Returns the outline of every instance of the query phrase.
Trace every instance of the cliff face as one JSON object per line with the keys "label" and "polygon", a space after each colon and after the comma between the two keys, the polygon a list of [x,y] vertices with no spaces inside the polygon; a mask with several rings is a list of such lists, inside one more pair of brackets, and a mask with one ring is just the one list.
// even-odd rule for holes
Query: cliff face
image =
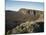
{"label": "cliff face", "polygon": [[27,20],[32,21],[37,19],[41,17],[43,18],[44,12],[43,11],[35,10],[25,9],[23,8],[19,10],[19,13],[24,15],[22,16],[24,20]]}
{"label": "cliff face", "polygon": [[[44,12],[43,11],[35,10],[25,9],[23,8],[21,9],[17,12],[13,11],[6,11],[6,31],[10,30],[18,26],[18,25],[22,25],[20,24],[24,23],[28,21],[31,22],[35,22],[31,24],[33,24],[37,22],[43,22],[44,18]],[[28,24],[30,24],[29,22]]]}

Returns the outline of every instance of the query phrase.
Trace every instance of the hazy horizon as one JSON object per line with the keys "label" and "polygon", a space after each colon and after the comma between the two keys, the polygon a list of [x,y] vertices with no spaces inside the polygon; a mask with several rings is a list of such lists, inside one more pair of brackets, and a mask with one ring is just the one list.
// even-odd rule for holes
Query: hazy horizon
{"label": "hazy horizon", "polygon": [[22,1],[16,1],[10,0],[6,0],[6,10],[10,10],[17,11],[22,8],[31,9],[35,10],[39,10],[43,11],[44,7],[43,8],[44,4],[45,3],[40,2],[42,3],[38,2],[28,2],[24,1],[26,2]]}

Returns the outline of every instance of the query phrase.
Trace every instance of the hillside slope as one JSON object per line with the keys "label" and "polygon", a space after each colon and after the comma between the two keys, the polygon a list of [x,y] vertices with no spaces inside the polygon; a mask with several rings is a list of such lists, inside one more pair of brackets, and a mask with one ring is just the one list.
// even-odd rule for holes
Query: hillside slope
{"label": "hillside slope", "polygon": [[[17,13],[16,11],[10,11],[10,10],[6,10],[6,15],[5,15],[6,16],[6,32],[10,30],[14,31],[14,30],[11,29],[14,29],[14,28],[17,29],[17,30],[15,30],[15,32],[12,32],[12,33],[15,33],[16,32],[16,33],[20,33],[23,32],[23,31],[18,32],[17,30],[19,29],[17,29],[18,28],[20,27],[20,28],[22,28],[20,27],[22,23],[22,26],[23,26],[23,22],[25,25],[26,26],[24,32],[25,32],[26,28],[28,26],[29,27],[31,26],[31,28],[30,29],[32,30],[33,28],[35,28],[35,27],[33,27],[31,25],[33,24],[34,25],[37,26],[37,22],[40,22],[40,24],[39,24],[40,27],[40,24],[42,25],[44,23],[44,12],[43,11],[39,11],[39,10],[31,10],[31,9],[25,9],[25,8],[21,8]],[[34,31],[30,31],[30,32],[34,32]],[[29,32],[28,29],[27,32]],[[27,23],[27,22],[29,22]],[[28,25],[28,24],[30,24]],[[43,22],[43,23],[42,22]],[[42,24],[41,23],[42,23]],[[26,26],[27,25],[27,26]],[[44,26],[44,25],[43,25]],[[19,26],[19,27],[18,27]],[[37,27],[36,27],[37,28]],[[39,28],[39,27],[38,28]],[[32,28],[32,29],[31,28]],[[23,29],[22,29],[23,30]]]}

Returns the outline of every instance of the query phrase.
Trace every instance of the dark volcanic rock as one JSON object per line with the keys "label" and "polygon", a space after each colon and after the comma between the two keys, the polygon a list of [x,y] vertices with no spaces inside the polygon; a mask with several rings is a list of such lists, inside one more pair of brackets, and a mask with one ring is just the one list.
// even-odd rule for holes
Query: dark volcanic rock
{"label": "dark volcanic rock", "polygon": [[33,32],[37,32],[35,33],[40,32],[44,32],[44,22],[35,22],[37,23],[33,26],[34,28]]}

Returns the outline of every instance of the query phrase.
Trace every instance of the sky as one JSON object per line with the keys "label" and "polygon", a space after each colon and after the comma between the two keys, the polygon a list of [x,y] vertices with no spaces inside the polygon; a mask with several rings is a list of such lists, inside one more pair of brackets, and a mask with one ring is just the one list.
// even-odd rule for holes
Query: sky
{"label": "sky", "polygon": [[42,10],[43,12],[44,6],[43,8],[44,4],[45,3],[39,2],[32,2],[22,1],[10,0],[6,0],[6,10],[10,10],[17,11],[22,8],[31,9],[38,10]]}

